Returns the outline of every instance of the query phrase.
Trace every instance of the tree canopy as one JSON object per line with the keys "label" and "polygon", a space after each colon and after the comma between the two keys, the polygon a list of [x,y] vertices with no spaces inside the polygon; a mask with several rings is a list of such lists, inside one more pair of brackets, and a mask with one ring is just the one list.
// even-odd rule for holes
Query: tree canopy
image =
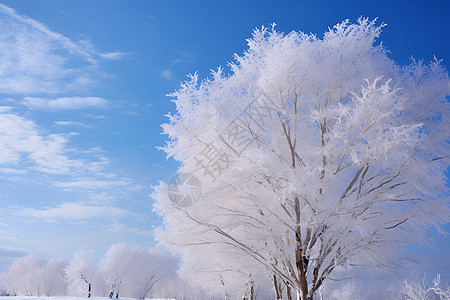
{"label": "tree canopy", "polygon": [[277,280],[289,289],[297,291],[298,299],[311,299],[327,281],[338,278],[342,269],[355,266],[390,267],[394,261],[393,254],[405,244],[426,241],[426,229],[433,228],[442,231],[441,225],[449,221],[448,191],[445,173],[448,166],[449,147],[449,104],[450,85],[447,72],[437,58],[427,64],[413,58],[410,65],[400,66],[390,59],[388,50],[377,41],[384,25],[361,17],[355,25],[345,21],[331,28],[322,38],[301,32],[279,33],[274,27],[255,30],[248,42],[248,49],[230,64],[231,73],[226,75],[221,67],[212,73],[212,77],[201,81],[196,73],[171,95],[176,106],[176,114],[169,114],[169,122],[163,125],[163,131],[169,138],[164,150],[169,156],[182,163],[178,173],[193,175],[201,184],[189,205],[180,205],[171,195],[173,184],[160,183],[154,192],[155,209],[164,218],[164,225],[157,232],[156,237],[171,250],[182,257],[181,273],[205,286],[212,278],[217,278],[217,292],[224,283],[222,279],[230,274],[242,285],[233,291],[243,294],[261,268],[267,280]]}

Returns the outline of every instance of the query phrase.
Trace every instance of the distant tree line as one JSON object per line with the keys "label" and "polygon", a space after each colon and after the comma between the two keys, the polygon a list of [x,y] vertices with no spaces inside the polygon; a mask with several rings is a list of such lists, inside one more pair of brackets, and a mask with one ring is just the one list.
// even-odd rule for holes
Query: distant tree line
{"label": "distant tree line", "polygon": [[183,291],[183,285],[176,275],[177,263],[174,257],[157,248],[147,249],[136,247],[128,247],[124,244],[115,244],[107,251],[104,258],[98,264],[94,263],[91,252],[81,251],[74,253],[74,257],[70,262],[59,259],[51,259],[47,261],[33,254],[28,255],[18,259],[12,264],[8,271],[0,275],[0,290],[4,295],[19,296],[38,296],[42,297],[55,296],[74,296],[88,298],[95,296],[115,298],[124,297],[130,297],[140,299],[155,297],[175,297],[177,292]]}

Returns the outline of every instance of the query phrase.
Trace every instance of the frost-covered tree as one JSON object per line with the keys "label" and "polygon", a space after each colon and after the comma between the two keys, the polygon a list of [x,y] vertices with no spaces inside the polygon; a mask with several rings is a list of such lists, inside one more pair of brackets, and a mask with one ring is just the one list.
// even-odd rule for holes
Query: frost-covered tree
{"label": "frost-covered tree", "polygon": [[27,256],[17,259],[3,276],[3,285],[8,294],[12,295],[31,296],[62,296],[66,295],[66,280],[64,272],[67,262],[63,260],[51,259],[47,262],[32,254],[27,255]]}
{"label": "frost-covered tree", "polygon": [[[192,191],[187,205],[174,196],[175,187],[162,183],[154,190],[155,209],[164,219],[164,225],[156,234],[157,238],[184,261],[197,261],[201,273],[209,268],[204,254],[220,256],[227,265],[238,254],[295,290],[299,299],[312,299],[326,281],[336,279],[342,267],[362,266],[380,268],[393,266],[393,255],[404,243],[425,242],[425,231],[431,227],[441,231],[441,225],[449,220],[448,189],[445,185],[449,153],[449,107],[447,97],[450,92],[449,77],[438,59],[427,65],[414,59],[409,66],[400,66],[390,59],[383,45],[376,42],[383,26],[362,17],[355,25],[346,21],[333,27],[321,37],[294,31],[286,35],[266,28],[255,31],[248,43],[248,50],[241,56],[236,56],[229,75],[220,68],[212,73],[212,78],[201,81],[194,75],[172,94],[177,111],[162,128],[170,138],[164,149],[169,156],[182,163],[179,173],[194,175],[200,181],[202,194]],[[218,250],[221,245],[233,248],[233,255]]]}
{"label": "frost-covered tree", "polygon": [[14,261],[5,276],[5,283],[7,292],[11,295],[30,296],[39,296],[43,295],[44,288],[42,273],[45,263],[42,259],[32,254],[27,255]]}
{"label": "frost-covered tree", "polygon": [[67,279],[68,285],[68,295],[73,296],[85,297],[90,298],[92,295],[92,290],[94,281],[94,277],[96,273],[96,267],[92,259],[92,251],[87,253],[84,251],[79,251],[74,253],[74,259],[70,263],[65,269],[65,274]]}
{"label": "frost-covered tree", "polygon": [[6,272],[2,272],[4,273],[0,273],[0,296],[9,296],[9,294],[7,290],[7,281]]}
{"label": "frost-covered tree", "polygon": [[158,248],[144,249],[136,247],[131,249],[134,261],[130,262],[133,266],[132,271],[127,274],[122,283],[121,293],[126,296],[138,299],[144,299],[153,296],[162,297],[166,297],[164,289],[170,281],[177,279],[176,269],[177,263],[174,257]]}
{"label": "frost-covered tree", "polygon": [[137,265],[137,261],[138,247],[132,247],[130,248],[125,245],[126,244],[120,243],[111,246],[109,250],[107,251],[104,259],[100,263],[100,271],[103,275],[107,289],[109,289],[108,294],[109,298],[119,298],[119,293],[125,278],[132,272]]}
{"label": "frost-covered tree", "polygon": [[43,267],[41,271],[41,276],[43,288],[43,294],[48,297],[53,296],[65,296],[67,293],[67,283],[66,279],[65,270],[68,264],[65,260],[57,259],[50,259]]}
{"label": "frost-covered tree", "polygon": [[[233,246],[221,244],[211,245],[200,249],[196,247],[189,247],[184,250],[183,263],[179,271],[185,280],[196,286],[201,287],[212,295],[222,298],[239,299],[254,299],[255,291],[264,298],[270,298],[273,294],[270,289],[272,285],[270,277],[266,274],[261,266],[252,262],[246,257],[241,255],[240,251],[236,251]],[[227,260],[223,260],[224,256],[226,256]],[[201,257],[201,263],[197,257]]]}
{"label": "frost-covered tree", "polygon": [[405,281],[401,293],[409,300],[430,300],[434,299],[445,300],[450,300],[450,288],[447,286],[441,284],[440,274],[439,273],[433,281],[433,284],[429,284],[426,280],[425,275],[421,281],[411,282]]}

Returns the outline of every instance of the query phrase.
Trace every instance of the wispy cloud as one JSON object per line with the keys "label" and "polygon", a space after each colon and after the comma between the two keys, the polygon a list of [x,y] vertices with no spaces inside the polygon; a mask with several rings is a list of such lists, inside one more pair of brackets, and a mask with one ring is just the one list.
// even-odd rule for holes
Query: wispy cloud
{"label": "wispy cloud", "polygon": [[167,79],[171,80],[169,79],[173,79],[173,75],[171,70],[164,70],[160,72],[160,76],[163,78]]}
{"label": "wispy cloud", "polygon": [[94,218],[117,217],[125,217],[131,215],[131,212],[126,210],[111,206],[89,205],[76,202],[68,202],[66,203],[61,203],[55,207],[41,210],[32,208],[26,208],[16,209],[16,214],[25,217],[29,217],[41,219],[48,221],[53,221],[58,219],[63,220],[76,221]]}
{"label": "wispy cloud", "polygon": [[[30,182],[42,184],[40,177],[45,179],[45,184],[82,197],[85,200],[89,200],[91,204],[95,203],[103,205],[115,203],[121,197],[128,197],[130,192],[134,193],[142,190],[142,186],[137,185],[135,181],[127,177],[118,176],[111,165],[110,159],[106,155],[105,151],[98,147],[83,149],[74,148],[71,144],[71,139],[76,134],[50,134],[32,121],[12,113],[0,113],[0,179],[12,182]],[[32,175],[44,173],[45,177]],[[74,123],[59,123],[63,125],[68,125]]]}
{"label": "wispy cloud", "polygon": [[97,69],[98,62],[102,60],[116,60],[124,58],[127,54],[120,52],[102,53],[96,50],[89,40],[74,41],[50,29],[42,23],[28,17],[20,15],[13,9],[0,3],[0,56],[2,60],[0,67],[0,92],[11,94],[18,93],[37,94],[35,93],[54,94],[84,90],[97,84],[102,75]]}
{"label": "wispy cloud", "polygon": [[28,171],[24,170],[20,170],[12,168],[0,168],[0,173],[7,174],[17,175],[24,174]]}
{"label": "wispy cloud", "polygon": [[109,162],[101,157],[99,161],[85,161],[81,159],[70,158],[68,154],[73,151],[67,147],[69,140],[70,134],[44,134],[33,121],[11,113],[0,113],[0,164],[8,168],[14,168],[21,163],[25,166],[32,162],[32,168],[45,173],[52,174],[75,174],[87,172],[100,172],[104,165]]}
{"label": "wispy cloud", "polygon": [[0,106],[0,113],[3,113],[8,112],[14,109],[12,108],[14,107],[8,106]]}
{"label": "wispy cloud", "polygon": [[63,97],[54,99],[44,98],[29,97],[25,97],[21,103],[26,106],[30,108],[44,110],[70,110],[92,108],[96,108],[107,107],[109,103],[106,99],[99,97]]}
{"label": "wispy cloud", "polygon": [[127,224],[120,223],[115,220],[112,223],[105,226],[105,230],[116,233],[121,233],[123,232],[136,234],[153,238],[154,236],[154,231],[152,230],[144,230],[140,228],[132,227],[125,225]]}
{"label": "wispy cloud", "polygon": [[17,258],[25,255],[28,254],[26,251],[20,249],[5,247],[1,247],[0,245],[0,257],[6,257]]}
{"label": "wispy cloud", "polygon": [[192,63],[194,60],[194,56],[191,52],[183,50],[177,50],[177,56],[179,56],[172,60],[173,63]]}
{"label": "wispy cloud", "polygon": [[58,33],[52,31],[39,21],[30,18],[25,16],[18,15],[15,10],[5,5],[0,4],[0,12],[11,17],[12,19],[25,25],[27,25],[36,30],[43,33],[47,36],[54,41],[58,41],[68,50],[72,53],[75,53],[83,56],[90,61],[95,62],[95,61],[89,48],[87,49],[73,42],[68,38]]}
{"label": "wispy cloud", "polygon": [[[97,86],[103,76],[98,65],[98,61],[124,58],[126,54],[121,52],[99,53],[89,40],[74,41],[50,29],[40,22],[19,14],[13,9],[0,3],[0,94],[4,94],[2,101],[5,105],[0,108],[0,173],[4,177],[23,176],[24,180],[31,178],[26,175],[37,172],[65,177],[48,177],[49,181],[68,180],[84,176],[102,178],[106,175],[105,168],[110,162],[103,155],[86,153],[70,145],[74,134],[53,134],[29,117],[33,114],[22,115],[18,106],[23,105],[33,110],[58,111],[99,108],[109,108],[112,104],[102,97],[58,97],[57,94],[71,95],[75,93],[87,93],[92,86]],[[72,125],[89,127],[81,123],[60,121],[59,126],[67,126]]]}
{"label": "wispy cloud", "polygon": [[111,52],[109,53],[100,53],[99,56],[104,59],[107,60],[121,60],[125,58],[130,56],[131,54],[132,53],[122,52]]}
{"label": "wispy cloud", "polygon": [[123,114],[135,117],[141,117],[141,113],[140,113],[136,111],[127,111],[123,112]]}
{"label": "wispy cloud", "polygon": [[56,120],[55,125],[62,126],[75,126],[87,128],[94,128],[95,126],[88,124],[86,124],[81,122],[73,121],[57,121]]}
{"label": "wispy cloud", "polygon": [[60,182],[55,182],[55,186],[69,190],[81,190],[79,189],[88,190],[103,189],[110,188],[114,187],[115,188],[127,186],[132,184],[132,182],[124,180],[98,180],[94,178],[88,178],[84,179],[72,181]]}

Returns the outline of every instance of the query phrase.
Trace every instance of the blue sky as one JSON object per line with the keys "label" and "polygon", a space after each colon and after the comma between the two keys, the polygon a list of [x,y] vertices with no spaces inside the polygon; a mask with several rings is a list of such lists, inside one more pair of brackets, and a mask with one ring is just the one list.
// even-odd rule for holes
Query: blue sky
{"label": "blue sky", "polygon": [[[0,271],[5,270],[14,259],[30,252],[46,257],[70,258],[75,250],[94,249],[99,258],[112,244],[120,242],[147,247],[154,245],[152,230],[161,222],[151,211],[150,187],[160,180],[169,180],[176,172],[177,165],[154,147],[163,145],[165,137],[161,135],[160,124],[166,121],[164,115],[175,109],[166,94],[177,89],[188,73],[198,72],[202,78],[209,76],[210,70],[231,61],[234,53],[242,53],[254,28],[275,22],[279,31],[303,30],[321,35],[327,28],[348,18],[354,22],[360,15],[387,23],[381,39],[399,64],[408,64],[410,56],[428,61],[434,56],[444,60],[444,65],[450,66],[450,2],[446,0],[415,1],[411,0],[349,1],[219,1],[33,0],[0,1]],[[411,256],[423,263],[409,268],[449,275],[450,266],[446,258],[450,253],[450,242],[438,236],[433,247],[411,249]]]}

